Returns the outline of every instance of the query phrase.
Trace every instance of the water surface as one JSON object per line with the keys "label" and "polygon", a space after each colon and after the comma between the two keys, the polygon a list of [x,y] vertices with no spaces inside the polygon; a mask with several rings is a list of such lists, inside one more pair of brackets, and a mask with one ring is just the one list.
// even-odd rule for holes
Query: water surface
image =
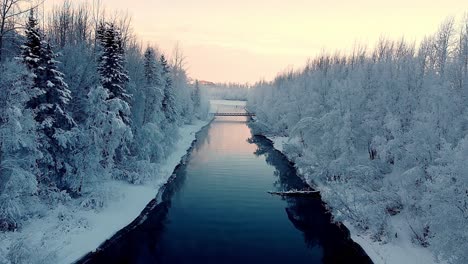
{"label": "water surface", "polygon": [[217,119],[200,133],[187,162],[176,170],[176,178],[167,188],[162,197],[164,201],[145,213],[143,222],[118,235],[105,244],[100,251],[89,255],[80,262],[87,263],[284,263],[366,263],[371,262],[360,247],[351,241],[346,231],[331,223],[330,217],[326,212],[321,200],[312,198],[283,198],[269,195],[266,191],[298,189],[306,187],[292,166],[264,137],[253,137],[243,117],[224,117]]}

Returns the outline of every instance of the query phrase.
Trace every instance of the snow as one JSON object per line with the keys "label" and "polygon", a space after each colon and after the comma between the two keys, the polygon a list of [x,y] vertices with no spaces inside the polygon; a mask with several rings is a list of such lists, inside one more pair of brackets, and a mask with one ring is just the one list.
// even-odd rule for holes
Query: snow
{"label": "snow", "polygon": [[151,200],[155,198],[159,189],[172,174],[175,167],[179,164],[181,159],[187,152],[195,138],[196,132],[206,125],[208,121],[198,121],[191,125],[186,125],[179,130],[181,136],[172,153],[161,167],[154,181],[145,185],[133,185],[118,181],[107,182],[103,188],[112,197],[103,209],[98,211],[85,209],[81,207],[69,208],[63,206],[47,212],[45,216],[25,224],[21,231],[0,234],[0,256],[10,248],[19,242],[24,252],[17,255],[26,254],[25,258],[30,263],[70,263],[77,260],[89,252],[94,250],[107,239],[134,220]]}
{"label": "snow", "polygon": [[273,143],[274,146],[278,151],[283,152],[283,148],[285,143],[287,142],[289,138],[287,137],[271,136],[272,137],[268,137]]}
{"label": "snow", "polygon": [[[387,243],[384,243],[373,241],[369,235],[361,232],[349,223],[345,221],[344,224],[349,230],[351,234],[351,238],[362,247],[375,264],[398,264],[405,263],[420,264],[445,263],[443,262],[437,262],[434,256],[428,249],[418,246],[411,242],[410,236],[403,218],[400,216],[394,218],[391,222],[391,224],[398,234],[398,238]],[[266,136],[272,141],[274,146],[278,151],[283,152],[284,144],[288,142],[289,137]],[[328,187],[319,185],[313,187],[318,189],[319,191]],[[299,174],[302,168],[298,168]]]}
{"label": "snow", "polygon": [[247,101],[233,100],[210,100],[211,104],[213,105],[217,105],[234,106],[246,106]]}
{"label": "snow", "polygon": [[210,100],[210,113],[215,113],[222,109],[223,106],[234,106],[245,107],[246,105],[246,101],[230,100]]}
{"label": "snow", "polygon": [[351,234],[351,238],[363,248],[375,264],[383,263],[381,264],[402,263],[422,264],[441,263],[446,263],[444,262],[437,262],[432,254],[428,249],[420,247],[412,243],[404,227],[404,223],[393,223],[393,226],[400,231],[397,239],[385,244],[373,241],[368,235],[362,234],[354,228],[350,224],[345,222],[345,224],[349,229]]}

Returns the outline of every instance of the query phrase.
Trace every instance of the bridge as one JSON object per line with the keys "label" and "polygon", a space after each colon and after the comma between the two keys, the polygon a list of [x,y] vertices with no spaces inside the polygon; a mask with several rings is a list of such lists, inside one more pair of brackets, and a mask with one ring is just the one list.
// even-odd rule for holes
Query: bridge
{"label": "bridge", "polygon": [[229,116],[240,117],[238,116],[242,117],[244,116],[247,117],[252,117],[256,116],[255,113],[251,113],[247,112],[245,113],[214,113],[214,116]]}

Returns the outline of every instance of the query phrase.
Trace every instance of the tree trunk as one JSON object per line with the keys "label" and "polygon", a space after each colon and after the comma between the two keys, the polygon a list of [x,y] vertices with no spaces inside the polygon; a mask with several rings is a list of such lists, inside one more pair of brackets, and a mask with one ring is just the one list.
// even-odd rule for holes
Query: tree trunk
{"label": "tree trunk", "polygon": [[1,32],[0,34],[0,63],[2,62],[3,50],[3,36]]}
{"label": "tree trunk", "polygon": [[1,21],[0,24],[1,22],[0,29],[0,63],[2,62],[3,50],[3,45],[4,29],[4,21]]}

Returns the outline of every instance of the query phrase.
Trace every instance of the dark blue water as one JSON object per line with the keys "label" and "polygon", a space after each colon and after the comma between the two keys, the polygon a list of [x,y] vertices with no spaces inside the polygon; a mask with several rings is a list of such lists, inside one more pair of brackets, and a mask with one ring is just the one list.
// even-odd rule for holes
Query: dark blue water
{"label": "dark blue water", "polygon": [[332,223],[320,199],[314,198],[283,198],[269,195],[266,191],[297,189],[306,187],[295,171],[293,167],[281,154],[273,149],[269,141],[261,137],[253,137],[244,118],[227,118],[218,118],[198,135],[198,139],[186,163],[176,170],[176,178],[167,187],[163,194],[161,203],[150,205],[137,224],[133,224],[103,245],[100,250],[85,257],[81,262],[86,263],[295,263],[369,263],[370,261],[360,247],[350,240],[347,231]]}

